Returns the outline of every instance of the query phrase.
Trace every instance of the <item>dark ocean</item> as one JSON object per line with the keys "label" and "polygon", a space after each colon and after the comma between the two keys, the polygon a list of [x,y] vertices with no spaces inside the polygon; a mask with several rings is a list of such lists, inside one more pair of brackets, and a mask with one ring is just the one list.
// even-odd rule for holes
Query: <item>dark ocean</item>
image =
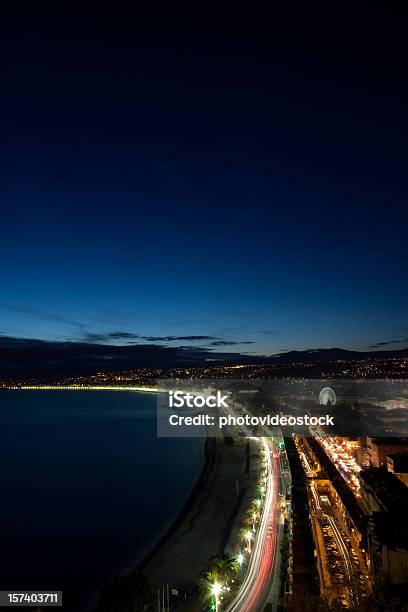
{"label": "dark ocean", "polygon": [[156,438],[156,395],[132,392],[77,391],[6,391],[0,393],[0,590],[62,590],[64,594],[64,610],[86,610],[101,586],[112,576],[128,569],[150,549],[170,525],[183,506],[201,470],[204,458],[203,440],[198,438],[186,439]]}

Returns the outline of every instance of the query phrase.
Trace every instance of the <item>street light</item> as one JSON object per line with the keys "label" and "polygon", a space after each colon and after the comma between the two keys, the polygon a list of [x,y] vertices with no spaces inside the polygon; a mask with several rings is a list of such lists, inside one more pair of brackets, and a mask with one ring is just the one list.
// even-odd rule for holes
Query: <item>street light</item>
{"label": "street light", "polygon": [[248,545],[248,551],[250,554],[251,550],[251,541],[253,537],[253,533],[249,528],[246,532],[246,537],[245,535]]}
{"label": "street light", "polygon": [[215,611],[218,612],[218,608],[219,602],[218,596],[219,596],[222,590],[222,586],[218,583],[216,581],[213,585],[212,590],[212,594],[214,595],[215,599]]}

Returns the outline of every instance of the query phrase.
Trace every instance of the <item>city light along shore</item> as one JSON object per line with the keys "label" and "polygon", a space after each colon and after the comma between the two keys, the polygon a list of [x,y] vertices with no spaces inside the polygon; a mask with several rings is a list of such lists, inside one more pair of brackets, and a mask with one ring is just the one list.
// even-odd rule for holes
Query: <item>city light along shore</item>
{"label": "city light along shore", "polygon": [[30,391],[35,390],[44,391],[51,390],[84,391],[122,391],[143,392],[158,393],[166,391],[157,387],[133,386],[129,387],[108,385],[23,385],[19,386],[15,385],[8,387],[8,389],[15,390],[28,390]]}

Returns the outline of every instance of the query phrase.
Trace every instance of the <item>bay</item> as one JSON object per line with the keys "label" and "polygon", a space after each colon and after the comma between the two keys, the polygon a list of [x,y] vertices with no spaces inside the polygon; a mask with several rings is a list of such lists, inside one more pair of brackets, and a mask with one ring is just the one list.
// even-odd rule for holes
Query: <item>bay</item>
{"label": "bay", "polygon": [[156,395],[148,393],[96,391],[3,391],[0,395],[0,590],[64,590],[64,610],[85,610],[95,599],[97,592],[110,577],[125,572],[137,563],[168,529],[184,505],[201,471],[204,459],[203,439],[157,438],[156,433]]}

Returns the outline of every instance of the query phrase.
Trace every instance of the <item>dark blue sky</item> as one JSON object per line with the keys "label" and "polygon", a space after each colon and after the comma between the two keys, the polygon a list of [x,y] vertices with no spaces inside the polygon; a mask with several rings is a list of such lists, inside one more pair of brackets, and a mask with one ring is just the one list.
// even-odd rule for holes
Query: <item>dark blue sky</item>
{"label": "dark blue sky", "polygon": [[[0,331],[3,335],[44,339],[101,340],[113,332],[117,343],[122,332],[150,338],[208,336],[228,342],[231,351],[272,353],[284,350],[336,346],[359,349],[408,337],[407,298],[407,130],[406,37],[398,14],[332,15],[248,16],[135,15],[107,11],[95,18],[62,15],[4,19],[2,26],[1,164],[1,278]],[[194,346],[209,346],[209,339],[193,340]],[[190,342],[173,339],[165,341],[173,346]],[[394,342],[390,349],[408,345]]]}

